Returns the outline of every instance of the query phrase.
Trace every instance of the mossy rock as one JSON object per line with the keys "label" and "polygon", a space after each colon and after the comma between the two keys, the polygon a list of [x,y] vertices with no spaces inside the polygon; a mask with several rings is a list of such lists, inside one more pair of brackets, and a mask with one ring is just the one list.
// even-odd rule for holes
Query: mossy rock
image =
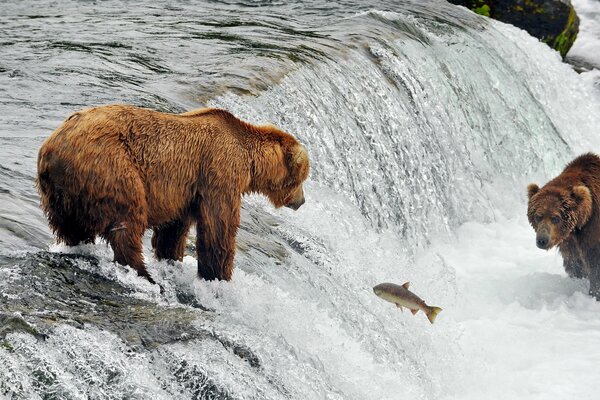
{"label": "mossy rock", "polygon": [[570,1],[552,0],[449,0],[451,3],[464,6],[479,14],[510,24],[523,29],[533,36],[538,38],[551,47],[560,52],[561,56],[564,58],[577,37],[579,25],[579,19]]}

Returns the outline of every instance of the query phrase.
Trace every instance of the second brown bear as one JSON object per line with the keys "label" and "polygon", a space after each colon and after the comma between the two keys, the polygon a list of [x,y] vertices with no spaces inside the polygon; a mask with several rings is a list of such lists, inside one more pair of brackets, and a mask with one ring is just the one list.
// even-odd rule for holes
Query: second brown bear
{"label": "second brown bear", "polygon": [[557,245],[563,259],[564,267],[570,276],[579,278],[588,277],[590,282],[590,294],[600,301],[600,211],[599,207],[600,185],[600,159],[596,154],[588,153],[578,157],[568,164],[561,174],[550,181],[540,189],[537,184],[529,184],[528,189],[528,218],[536,233],[536,244],[539,248],[547,250]]}

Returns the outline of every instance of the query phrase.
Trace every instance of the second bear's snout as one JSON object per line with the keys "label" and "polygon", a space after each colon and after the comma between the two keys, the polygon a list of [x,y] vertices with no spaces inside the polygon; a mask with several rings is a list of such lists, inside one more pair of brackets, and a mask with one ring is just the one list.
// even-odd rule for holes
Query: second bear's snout
{"label": "second bear's snout", "polygon": [[548,248],[549,240],[548,236],[544,235],[538,235],[536,238],[536,244],[538,248],[542,249],[546,249]]}

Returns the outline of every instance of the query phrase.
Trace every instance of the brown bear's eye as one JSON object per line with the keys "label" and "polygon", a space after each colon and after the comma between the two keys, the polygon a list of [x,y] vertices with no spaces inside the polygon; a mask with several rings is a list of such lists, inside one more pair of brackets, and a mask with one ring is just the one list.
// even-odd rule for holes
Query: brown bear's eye
{"label": "brown bear's eye", "polygon": [[556,225],[557,224],[560,222],[560,218],[557,216],[553,216],[551,219],[552,224]]}
{"label": "brown bear's eye", "polygon": [[535,215],[534,218],[535,222],[538,223],[542,220],[542,216],[540,215]]}

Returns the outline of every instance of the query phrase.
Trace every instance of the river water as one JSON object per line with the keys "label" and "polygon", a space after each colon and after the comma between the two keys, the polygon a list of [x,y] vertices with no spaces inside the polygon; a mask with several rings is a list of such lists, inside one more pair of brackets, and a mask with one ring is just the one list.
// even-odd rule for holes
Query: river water
{"label": "river water", "polygon": [[[578,74],[554,52],[519,29],[486,19],[442,1],[347,2],[222,1],[118,2],[3,2],[0,17],[0,289],[0,317],[13,321],[0,334],[0,394],[8,398],[255,399],[531,399],[596,398],[599,354],[590,350],[600,345],[600,306],[586,295],[586,282],[567,278],[558,253],[538,251],[525,217],[525,186],[532,181],[543,183],[579,152],[600,149],[600,99],[591,79]],[[205,106],[224,107],[252,123],[272,123],[296,135],[309,151],[313,167],[306,189],[307,203],[297,212],[273,209],[263,197],[246,197],[232,282],[206,282],[196,279],[194,253],[174,265],[153,260],[148,242],[144,250],[149,271],[165,288],[165,294],[112,261],[111,251],[103,244],[67,248],[54,245],[34,188],[36,152],[44,139],[70,113],[84,107],[120,101],[173,113]],[[373,295],[371,287],[383,281],[411,282],[411,288],[430,303],[444,308],[434,326],[421,314],[402,313]],[[84,258],[61,258],[61,252],[84,254]]]}

